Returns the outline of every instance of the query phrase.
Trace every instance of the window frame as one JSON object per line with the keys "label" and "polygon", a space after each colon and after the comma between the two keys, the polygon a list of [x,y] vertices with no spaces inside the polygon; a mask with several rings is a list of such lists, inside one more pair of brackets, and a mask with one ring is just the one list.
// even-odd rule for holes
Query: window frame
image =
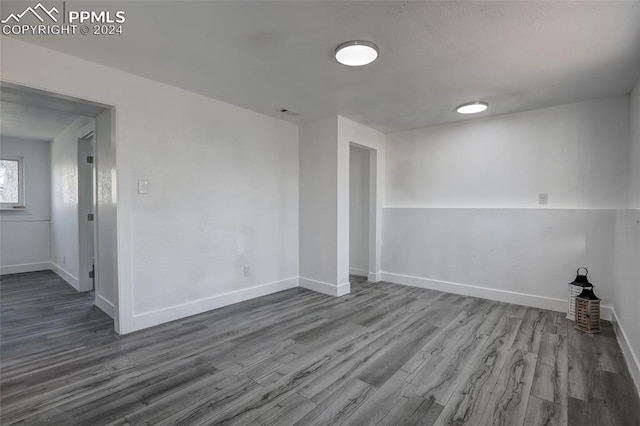
{"label": "window frame", "polygon": [[4,156],[4,155],[0,157],[0,160],[14,161],[18,162],[18,203],[0,202],[0,210],[22,211],[26,209],[25,204],[25,183],[24,160],[24,156]]}

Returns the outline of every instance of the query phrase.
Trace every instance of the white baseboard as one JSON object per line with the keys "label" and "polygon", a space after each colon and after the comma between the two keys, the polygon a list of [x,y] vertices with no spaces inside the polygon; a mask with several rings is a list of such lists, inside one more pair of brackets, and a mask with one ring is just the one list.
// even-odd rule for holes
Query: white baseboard
{"label": "white baseboard", "polygon": [[332,296],[338,297],[350,293],[350,284],[349,282],[338,285],[333,284],[301,277],[299,277],[299,285],[304,288],[314,291]]}
{"label": "white baseboard", "polygon": [[637,392],[640,396],[640,359],[631,346],[630,346],[628,338],[621,323],[614,309],[612,309],[613,315],[612,324],[618,342],[621,348],[629,370],[636,387]]}
{"label": "white baseboard", "polygon": [[366,277],[368,276],[368,274],[367,270],[356,268],[350,268],[349,273],[352,275],[354,275]]}
{"label": "white baseboard", "polygon": [[79,291],[80,287],[78,278],[75,277],[67,271],[65,270],[54,262],[50,262],[50,269],[58,275],[75,289]]}
{"label": "white baseboard", "polygon": [[380,282],[382,279],[381,271],[375,272],[377,273],[369,272],[367,275],[368,281],[375,283]]}
{"label": "white baseboard", "polygon": [[23,264],[13,265],[9,265],[0,267],[0,275],[5,275],[23,273],[40,271],[47,270],[51,270],[51,263],[47,261],[48,262],[42,262]]}
{"label": "white baseboard", "polygon": [[292,278],[256,286],[196,300],[153,311],[141,313],[133,316],[133,331],[140,330],[145,328],[194,315],[215,309],[288,289],[298,287],[298,277]]}
{"label": "white baseboard", "polygon": [[95,300],[95,306],[96,306],[112,318],[114,318],[114,305],[109,301],[102,296],[100,295],[96,295]]}
{"label": "white baseboard", "polygon": [[[567,312],[567,300],[535,295],[463,284],[387,272],[380,272],[382,280],[405,285],[442,291],[457,294],[493,300],[561,312]],[[601,308],[601,318],[605,320],[611,320],[611,306],[602,305]]]}
{"label": "white baseboard", "polygon": [[348,294],[350,294],[350,282],[345,282],[347,283],[343,283],[338,286],[337,287],[336,297],[339,297]]}

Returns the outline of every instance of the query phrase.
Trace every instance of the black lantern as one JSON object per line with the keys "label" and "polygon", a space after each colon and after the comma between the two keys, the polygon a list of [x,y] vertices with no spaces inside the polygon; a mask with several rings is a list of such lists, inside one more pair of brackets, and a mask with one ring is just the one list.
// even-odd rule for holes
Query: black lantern
{"label": "black lantern", "polygon": [[[577,275],[575,279],[572,283],[568,283],[571,285],[575,285],[578,286],[583,287],[586,285],[591,285],[591,284],[588,280],[588,269],[585,267],[580,267],[576,270]],[[581,269],[582,269],[586,272],[583,274],[579,274]]]}
{"label": "black lantern", "polygon": [[[579,267],[576,272],[576,276],[575,280],[568,285],[569,289],[568,299],[568,304],[567,319],[575,320],[575,301],[576,297],[580,294],[586,285],[592,286],[590,282],[589,282],[587,277],[588,273],[588,269],[585,267]],[[584,274],[581,274],[581,270],[584,270]]]}

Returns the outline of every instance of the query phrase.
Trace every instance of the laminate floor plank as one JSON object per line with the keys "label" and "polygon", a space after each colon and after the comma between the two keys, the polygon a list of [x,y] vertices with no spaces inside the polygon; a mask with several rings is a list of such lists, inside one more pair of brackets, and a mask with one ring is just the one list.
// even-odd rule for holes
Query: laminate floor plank
{"label": "laminate floor plank", "polygon": [[635,391],[634,385],[627,375],[623,375],[609,372],[603,372],[604,385],[607,397],[607,403],[612,423],[618,426],[640,426],[640,397]]}
{"label": "laminate floor plank", "polygon": [[395,403],[386,415],[383,424],[394,425],[433,425],[442,410],[442,406],[438,404],[432,399],[425,399],[419,396],[414,395],[407,397],[400,397],[394,400]]}
{"label": "laminate floor plank", "polygon": [[234,400],[254,391],[258,391],[263,388],[254,381],[247,378],[243,379],[225,372],[220,372],[213,375],[203,378],[152,403],[130,411],[124,416],[132,425],[147,424],[155,425],[161,423],[171,424],[183,421],[188,425],[191,418],[195,419],[213,410],[220,409]]}
{"label": "laminate floor plank", "polygon": [[568,402],[568,356],[567,339],[565,336],[551,333],[543,333],[540,346],[536,368],[533,379],[531,394],[537,397],[553,403],[559,404],[566,407]]}
{"label": "laminate floor plank", "polygon": [[342,424],[367,398],[367,397],[378,389],[357,379],[352,379],[343,386],[338,388],[323,400],[311,411],[304,417],[294,424],[301,426],[310,425],[333,425]]}
{"label": "laminate floor plank", "polygon": [[[338,388],[347,383],[359,373],[368,360],[373,358],[377,352],[383,350],[399,338],[398,330],[404,326],[404,320],[394,327],[384,327],[378,328],[347,342],[335,351],[343,356],[334,359],[328,370],[321,376],[311,377],[301,388],[298,392],[307,397],[317,402],[321,401]],[[410,318],[410,314],[403,317]]]}
{"label": "laminate floor plank", "polygon": [[479,424],[502,426],[519,425],[524,423],[537,357],[534,353],[511,349],[509,357],[501,371],[484,411],[482,419]]}
{"label": "laminate floor plank", "polygon": [[455,353],[461,345],[464,345],[464,339],[474,334],[478,334],[478,330],[483,320],[483,316],[476,316],[464,311],[456,316],[453,320],[442,329],[442,332],[429,341],[422,350],[436,356],[446,357]]}
{"label": "laminate floor plank", "polygon": [[410,386],[406,391],[405,395],[410,396],[414,394],[433,401],[443,406],[448,402],[471,365],[472,360],[475,359],[484,346],[487,336],[480,335],[476,335],[471,338],[463,341],[456,351],[450,356],[442,357],[434,355],[417,370],[411,380]]}
{"label": "laminate floor plank", "polygon": [[505,316],[506,316],[519,319],[524,319],[524,317],[528,308],[526,306],[511,304],[507,304],[507,308],[505,312]]}
{"label": "laminate floor plank", "polygon": [[568,426],[620,426],[620,425],[612,423],[607,404],[603,401],[598,400],[589,402],[574,398],[569,397],[568,402]]}
{"label": "laminate floor plank", "polygon": [[566,319],[566,315],[564,312],[560,312],[546,311],[547,320],[542,330],[544,332],[558,335],[566,337],[568,332],[568,322]]}
{"label": "laminate floor plank", "polygon": [[386,348],[365,361],[362,365],[356,378],[378,388],[397,371],[434,335],[438,333],[439,329],[428,324],[424,324],[413,332],[405,336],[394,345]]}
{"label": "laminate floor plank", "polygon": [[531,395],[529,399],[524,424],[524,426],[563,426],[568,424],[567,416],[568,406],[563,406]]}
{"label": "laminate floor plank", "polygon": [[[166,425],[188,425],[213,423],[221,419],[225,411],[240,406],[239,414],[252,409],[252,405],[261,398],[265,391],[264,387],[249,379],[235,378],[233,382],[223,382],[219,379],[204,383],[200,382],[195,385],[196,389],[186,388],[185,392],[187,396],[186,401],[193,400],[194,403],[183,402],[173,405],[174,409],[160,418],[148,421],[146,416],[142,419],[149,424]],[[234,417],[225,417],[226,421],[231,422]]]}
{"label": "laminate floor plank", "polygon": [[541,310],[533,308],[528,308],[513,346],[517,349],[528,352],[534,353],[538,353],[541,338],[543,330],[548,327],[547,323],[549,318],[548,311]]}
{"label": "laminate floor plank", "polygon": [[504,317],[486,341],[478,356],[472,362],[470,367],[460,383],[454,394],[444,408],[436,423],[438,425],[460,425],[464,424],[479,425],[485,410],[491,398],[491,392],[494,388],[511,351],[511,347],[519,331],[522,320],[508,317]]}
{"label": "laminate floor plank", "polygon": [[112,320],[93,304],[93,293],[78,293],[50,271],[2,276],[0,280],[0,425],[194,425],[225,424],[252,425],[467,425],[472,426],[521,425],[640,426],[640,401],[610,323],[602,321],[600,335],[590,335],[577,331],[561,313],[384,282],[372,283],[361,277],[351,276],[351,293],[338,299],[298,287],[122,336],[115,334]]}
{"label": "laminate floor plank", "polygon": [[264,412],[260,417],[249,424],[256,426],[263,425],[267,426],[274,425],[291,425],[297,422],[316,407],[316,404],[296,393],[293,393],[281,402],[273,406]]}
{"label": "laminate floor plank", "polygon": [[603,372],[600,367],[600,361],[598,353],[596,336],[591,336],[574,329],[570,329],[568,333],[568,396],[577,399],[588,402],[597,400],[602,401],[606,399],[606,395],[604,385]]}
{"label": "laminate floor plank", "polygon": [[610,340],[616,338],[601,336],[596,336],[600,340],[597,344],[597,351],[599,358],[599,364],[602,371],[621,374],[626,372],[627,369],[623,354],[619,346],[615,342]]}
{"label": "laminate floor plank", "polygon": [[404,401],[406,397],[403,394],[403,389],[409,374],[399,369],[393,376],[367,398],[364,401],[344,422],[344,424],[353,425],[372,425],[379,424],[392,425],[392,419],[395,408],[400,401]]}

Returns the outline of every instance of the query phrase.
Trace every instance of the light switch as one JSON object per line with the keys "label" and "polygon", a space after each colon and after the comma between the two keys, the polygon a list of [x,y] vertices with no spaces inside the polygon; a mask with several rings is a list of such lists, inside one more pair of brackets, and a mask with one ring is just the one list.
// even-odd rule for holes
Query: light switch
{"label": "light switch", "polygon": [[543,205],[549,204],[548,203],[548,193],[540,193],[539,196],[538,204]]}
{"label": "light switch", "polygon": [[148,182],[149,181],[140,179],[139,181],[138,179],[138,193],[141,194],[148,194]]}

